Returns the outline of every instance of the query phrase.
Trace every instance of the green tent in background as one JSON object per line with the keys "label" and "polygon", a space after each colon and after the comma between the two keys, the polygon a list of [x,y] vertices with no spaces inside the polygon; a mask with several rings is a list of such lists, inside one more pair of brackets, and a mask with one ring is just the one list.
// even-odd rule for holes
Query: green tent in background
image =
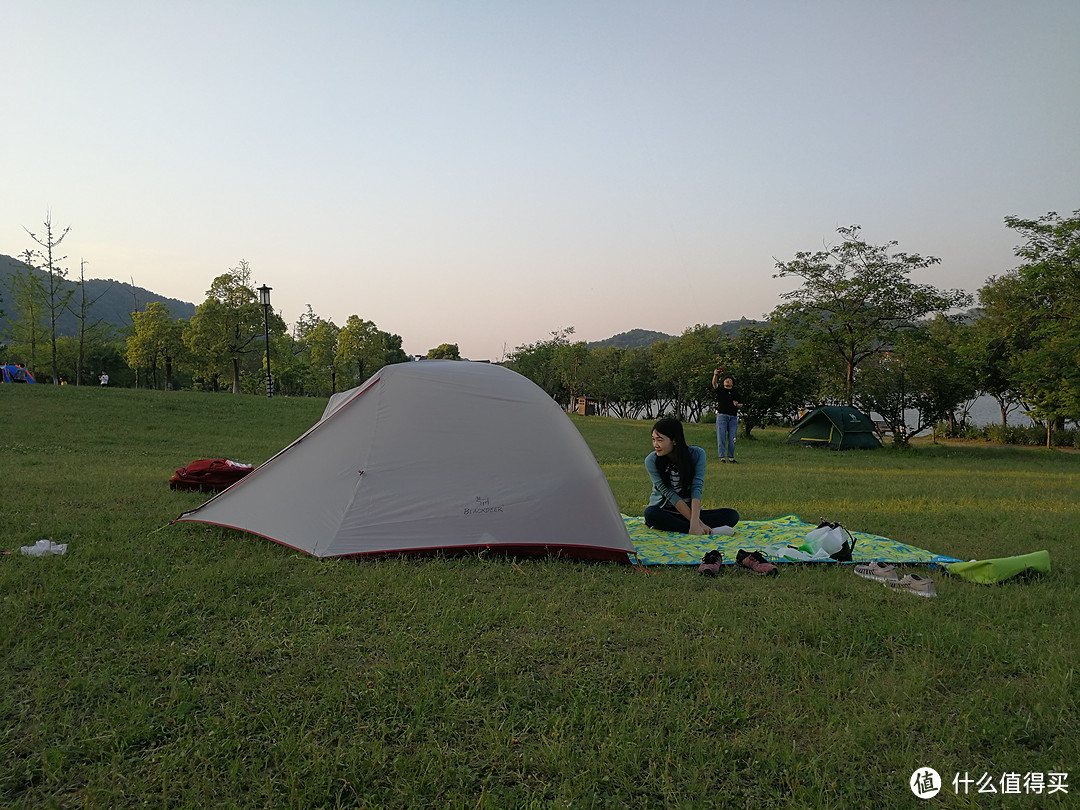
{"label": "green tent in background", "polygon": [[874,424],[870,417],[852,406],[821,406],[810,412],[797,422],[790,432],[787,442],[806,445],[828,447],[839,450],[856,449],[867,449],[880,447],[881,443],[876,434]]}

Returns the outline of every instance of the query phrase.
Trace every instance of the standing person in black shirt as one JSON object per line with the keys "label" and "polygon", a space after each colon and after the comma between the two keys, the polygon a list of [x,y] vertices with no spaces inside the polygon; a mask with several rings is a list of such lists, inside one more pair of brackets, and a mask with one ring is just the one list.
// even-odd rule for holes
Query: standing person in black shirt
{"label": "standing person in black shirt", "polygon": [[725,376],[720,384],[723,367],[716,367],[712,377],[712,386],[716,391],[717,402],[716,409],[716,422],[718,453],[721,462],[735,463],[735,448],[738,419],[738,410],[742,405],[742,395],[734,386],[734,380],[729,376]]}

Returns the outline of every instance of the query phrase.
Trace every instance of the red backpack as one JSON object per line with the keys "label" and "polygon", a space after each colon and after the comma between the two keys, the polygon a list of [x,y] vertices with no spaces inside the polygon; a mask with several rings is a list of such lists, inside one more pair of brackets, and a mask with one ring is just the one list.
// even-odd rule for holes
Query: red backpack
{"label": "red backpack", "polygon": [[169,483],[172,490],[188,490],[204,492],[217,492],[225,489],[248,474],[254,469],[253,465],[241,463],[225,459],[202,459],[176,470]]}

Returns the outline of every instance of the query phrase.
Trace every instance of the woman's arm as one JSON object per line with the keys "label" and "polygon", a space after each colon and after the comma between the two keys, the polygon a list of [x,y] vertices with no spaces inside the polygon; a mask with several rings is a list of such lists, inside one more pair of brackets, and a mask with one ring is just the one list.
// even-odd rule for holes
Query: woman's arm
{"label": "woman's arm", "polygon": [[681,499],[677,492],[665,483],[658,470],[656,464],[656,457],[655,453],[651,453],[645,460],[645,466],[653,486],[654,492],[659,494],[663,498],[665,503],[673,505],[678,510]]}
{"label": "woman's arm", "polygon": [[702,497],[706,468],[706,455],[704,450],[696,446],[691,446],[688,448],[693,468],[693,478],[689,490],[691,500],[697,499],[699,502]]}
{"label": "woman's arm", "polygon": [[676,504],[676,510],[690,523],[688,533],[692,535],[705,535],[710,534],[712,528],[702,523],[700,518],[701,504],[700,499],[695,498],[690,503],[680,499]]}
{"label": "woman's arm", "polygon": [[706,453],[699,447],[692,445],[689,449],[694,468],[693,479],[690,490],[691,499],[687,510],[690,514],[683,514],[690,521],[690,534],[699,535],[710,534],[711,528],[700,521],[701,501],[706,465]]}

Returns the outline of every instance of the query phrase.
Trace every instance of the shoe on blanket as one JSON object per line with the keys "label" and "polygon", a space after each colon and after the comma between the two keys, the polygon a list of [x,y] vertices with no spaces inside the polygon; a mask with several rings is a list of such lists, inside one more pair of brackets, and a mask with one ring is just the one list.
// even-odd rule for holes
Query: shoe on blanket
{"label": "shoe on blanket", "polygon": [[867,579],[886,583],[893,582],[897,582],[899,578],[895,567],[888,564],[875,561],[865,564],[858,564],[854,566],[854,573],[859,576]]}
{"label": "shoe on blanket", "polygon": [[719,535],[730,536],[734,535],[734,529],[729,526],[717,526],[711,528],[710,535]]}
{"label": "shoe on blanket", "polygon": [[720,566],[722,562],[722,553],[718,550],[712,550],[705,554],[699,567],[699,573],[705,576],[713,577],[718,576],[721,570]]}
{"label": "shoe on blanket", "polygon": [[898,589],[902,589],[922,597],[937,597],[936,587],[933,580],[916,574],[908,574],[896,582],[888,582],[887,584]]}
{"label": "shoe on blanket", "polygon": [[758,575],[767,576],[777,576],[779,572],[777,566],[769,562],[762,553],[758,551],[750,552],[740,549],[737,553],[736,561],[737,565]]}

